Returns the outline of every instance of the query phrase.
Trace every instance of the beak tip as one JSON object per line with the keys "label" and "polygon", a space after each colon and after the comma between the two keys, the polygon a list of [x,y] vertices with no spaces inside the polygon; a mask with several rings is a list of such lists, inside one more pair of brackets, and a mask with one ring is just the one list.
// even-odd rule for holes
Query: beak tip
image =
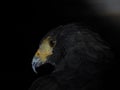
{"label": "beak tip", "polygon": [[35,73],[37,74],[36,68],[34,64],[32,64],[32,68]]}
{"label": "beak tip", "polygon": [[33,71],[37,74],[38,73],[36,69],[38,67],[42,64],[39,58],[35,57],[34,56],[32,63],[32,67]]}

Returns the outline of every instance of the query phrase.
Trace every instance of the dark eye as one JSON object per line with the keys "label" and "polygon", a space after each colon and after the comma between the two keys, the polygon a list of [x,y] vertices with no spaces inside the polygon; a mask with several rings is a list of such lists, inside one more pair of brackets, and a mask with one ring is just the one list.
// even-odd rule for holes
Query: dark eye
{"label": "dark eye", "polygon": [[51,47],[54,47],[56,45],[56,41],[54,40],[50,40],[50,42],[49,42]]}

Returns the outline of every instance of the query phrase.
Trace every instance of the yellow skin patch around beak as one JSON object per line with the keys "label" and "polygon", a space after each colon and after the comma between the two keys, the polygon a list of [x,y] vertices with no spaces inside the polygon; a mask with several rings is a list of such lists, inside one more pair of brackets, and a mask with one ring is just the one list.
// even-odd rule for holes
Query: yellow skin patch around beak
{"label": "yellow skin patch around beak", "polygon": [[41,44],[39,49],[37,51],[35,55],[36,57],[40,58],[40,59],[43,63],[46,62],[46,61],[48,57],[49,56],[53,54],[52,51],[53,51],[53,47],[51,47],[49,43],[50,39],[50,37],[47,37],[47,38],[43,40]]}

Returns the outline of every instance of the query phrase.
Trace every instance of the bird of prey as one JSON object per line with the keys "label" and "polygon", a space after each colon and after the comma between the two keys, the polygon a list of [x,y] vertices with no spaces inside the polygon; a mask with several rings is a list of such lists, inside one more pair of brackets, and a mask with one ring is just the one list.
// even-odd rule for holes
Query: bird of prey
{"label": "bird of prey", "polygon": [[105,70],[106,70],[108,64],[109,64],[112,54],[111,50],[105,42],[106,41],[102,40],[98,34],[92,31],[85,27],[81,26],[82,25],[75,23],[77,24],[71,23],[73,24],[62,25],[54,29],[53,29],[45,35],[41,41],[38,49],[33,58],[32,63],[32,67],[35,73],[41,73],[35,69],[39,67],[39,68],[47,63],[48,63],[54,66],[55,67],[51,74],[46,75],[39,78],[31,85],[30,90],[104,90],[104,81],[103,79]]}

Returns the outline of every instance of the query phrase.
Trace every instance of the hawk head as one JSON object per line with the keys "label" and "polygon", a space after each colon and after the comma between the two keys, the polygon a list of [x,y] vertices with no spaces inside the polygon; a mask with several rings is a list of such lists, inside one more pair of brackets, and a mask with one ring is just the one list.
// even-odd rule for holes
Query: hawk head
{"label": "hawk head", "polygon": [[79,26],[81,25],[72,24],[68,24],[68,25],[57,27],[59,28],[54,29],[47,34],[41,41],[39,47],[34,56],[32,62],[32,67],[35,73],[36,72],[37,74],[36,68],[37,68],[46,64],[47,63],[49,63],[55,66],[55,71],[61,71],[59,70],[69,71],[67,70],[73,71],[80,67],[83,62],[90,62],[99,63],[108,62],[111,55],[109,52],[110,52],[109,47],[105,45],[103,41],[99,36],[99,35],[85,28],[81,27]]}

